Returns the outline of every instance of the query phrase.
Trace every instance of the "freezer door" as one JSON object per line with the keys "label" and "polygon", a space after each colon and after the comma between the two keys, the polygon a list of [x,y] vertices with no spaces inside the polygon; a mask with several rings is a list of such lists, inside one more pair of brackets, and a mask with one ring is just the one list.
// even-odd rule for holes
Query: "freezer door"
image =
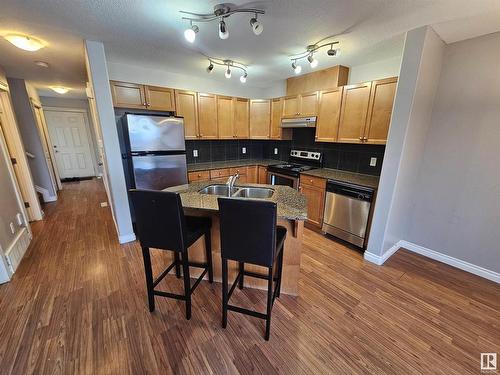
{"label": "freezer door", "polygon": [[130,145],[130,151],[134,152],[143,151],[185,151],[184,130],[183,119],[174,117],[153,116],[143,115],[137,115],[127,114],[127,122]]}
{"label": "freezer door", "polygon": [[186,157],[183,153],[182,155],[155,155],[133,156],[132,161],[135,184],[135,188],[140,189],[161,190],[168,187],[187,184],[187,170]]}

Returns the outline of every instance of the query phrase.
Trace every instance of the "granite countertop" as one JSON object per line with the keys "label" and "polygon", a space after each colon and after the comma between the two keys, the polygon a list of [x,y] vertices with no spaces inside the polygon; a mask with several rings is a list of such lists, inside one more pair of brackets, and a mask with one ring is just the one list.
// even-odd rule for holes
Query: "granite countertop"
{"label": "granite countertop", "polygon": [[204,170],[225,168],[238,167],[255,165],[259,165],[267,167],[269,165],[283,163],[283,161],[268,159],[249,159],[247,160],[239,160],[223,161],[211,162],[192,164],[188,164],[187,168],[188,172],[200,171]]}
{"label": "granite countertop", "polygon": [[333,169],[323,168],[319,169],[315,169],[307,171],[300,173],[303,175],[308,175],[327,179],[331,179],[360,185],[372,188],[377,189],[379,182],[379,177],[375,176],[356,173]]}
{"label": "granite countertop", "polygon": [[[303,220],[307,219],[307,206],[305,196],[300,193],[296,190],[287,186],[275,186],[259,184],[235,184],[236,187],[241,186],[246,186],[267,187],[273,189],[275,194],[270,198],[260,200],[272,201],[277,203],[277,212],[278,218],[293,220]],[[217,200],[218,196],[198,193],[201,189],[208,185],[212,185],[214,183],[207,180],[203,182],[195,182],[188,184],[168,188],[164,191],[174,191],[180,193],[183,208],[212,211],[218,211],[218,205]]]}

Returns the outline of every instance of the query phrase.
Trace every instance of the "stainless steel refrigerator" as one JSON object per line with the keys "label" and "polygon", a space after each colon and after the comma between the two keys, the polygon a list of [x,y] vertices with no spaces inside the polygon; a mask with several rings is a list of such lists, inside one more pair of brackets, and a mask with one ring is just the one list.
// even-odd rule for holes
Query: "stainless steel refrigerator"
{"label": "stainless steel refrigerator", "polygon": [[187,183],[187,169],[183,118],[171,116],[135,114],[125,114],[122,120],[123,127],[122,142],[122,156],[124,160],[125,172],[128,188],[160,190],[170,187]]}

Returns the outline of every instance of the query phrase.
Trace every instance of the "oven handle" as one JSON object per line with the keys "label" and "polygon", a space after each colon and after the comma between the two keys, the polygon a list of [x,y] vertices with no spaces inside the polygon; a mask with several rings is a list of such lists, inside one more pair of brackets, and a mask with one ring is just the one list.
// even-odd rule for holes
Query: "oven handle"
{"label": "oven handle", "polygon": [[268,184],[273,185],[275,185],[275,176],[281,177],[292,181],[294,190],[299,188],[299,178],[294,177],[274,172],[269,172],[268,170],[267,175],[267,180]]}

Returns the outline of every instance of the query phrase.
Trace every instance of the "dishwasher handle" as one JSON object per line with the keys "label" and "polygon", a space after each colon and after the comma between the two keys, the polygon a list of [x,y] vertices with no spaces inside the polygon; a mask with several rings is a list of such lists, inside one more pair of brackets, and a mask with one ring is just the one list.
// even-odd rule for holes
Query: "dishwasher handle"
{"label": "dishwasher handle", "polygon": [[368,202],[372,202],[373,193],[373,189],[369,188],[342,182],[332,181],[328,181],[326,190],[327,192],[346,196],[355,199]]}

